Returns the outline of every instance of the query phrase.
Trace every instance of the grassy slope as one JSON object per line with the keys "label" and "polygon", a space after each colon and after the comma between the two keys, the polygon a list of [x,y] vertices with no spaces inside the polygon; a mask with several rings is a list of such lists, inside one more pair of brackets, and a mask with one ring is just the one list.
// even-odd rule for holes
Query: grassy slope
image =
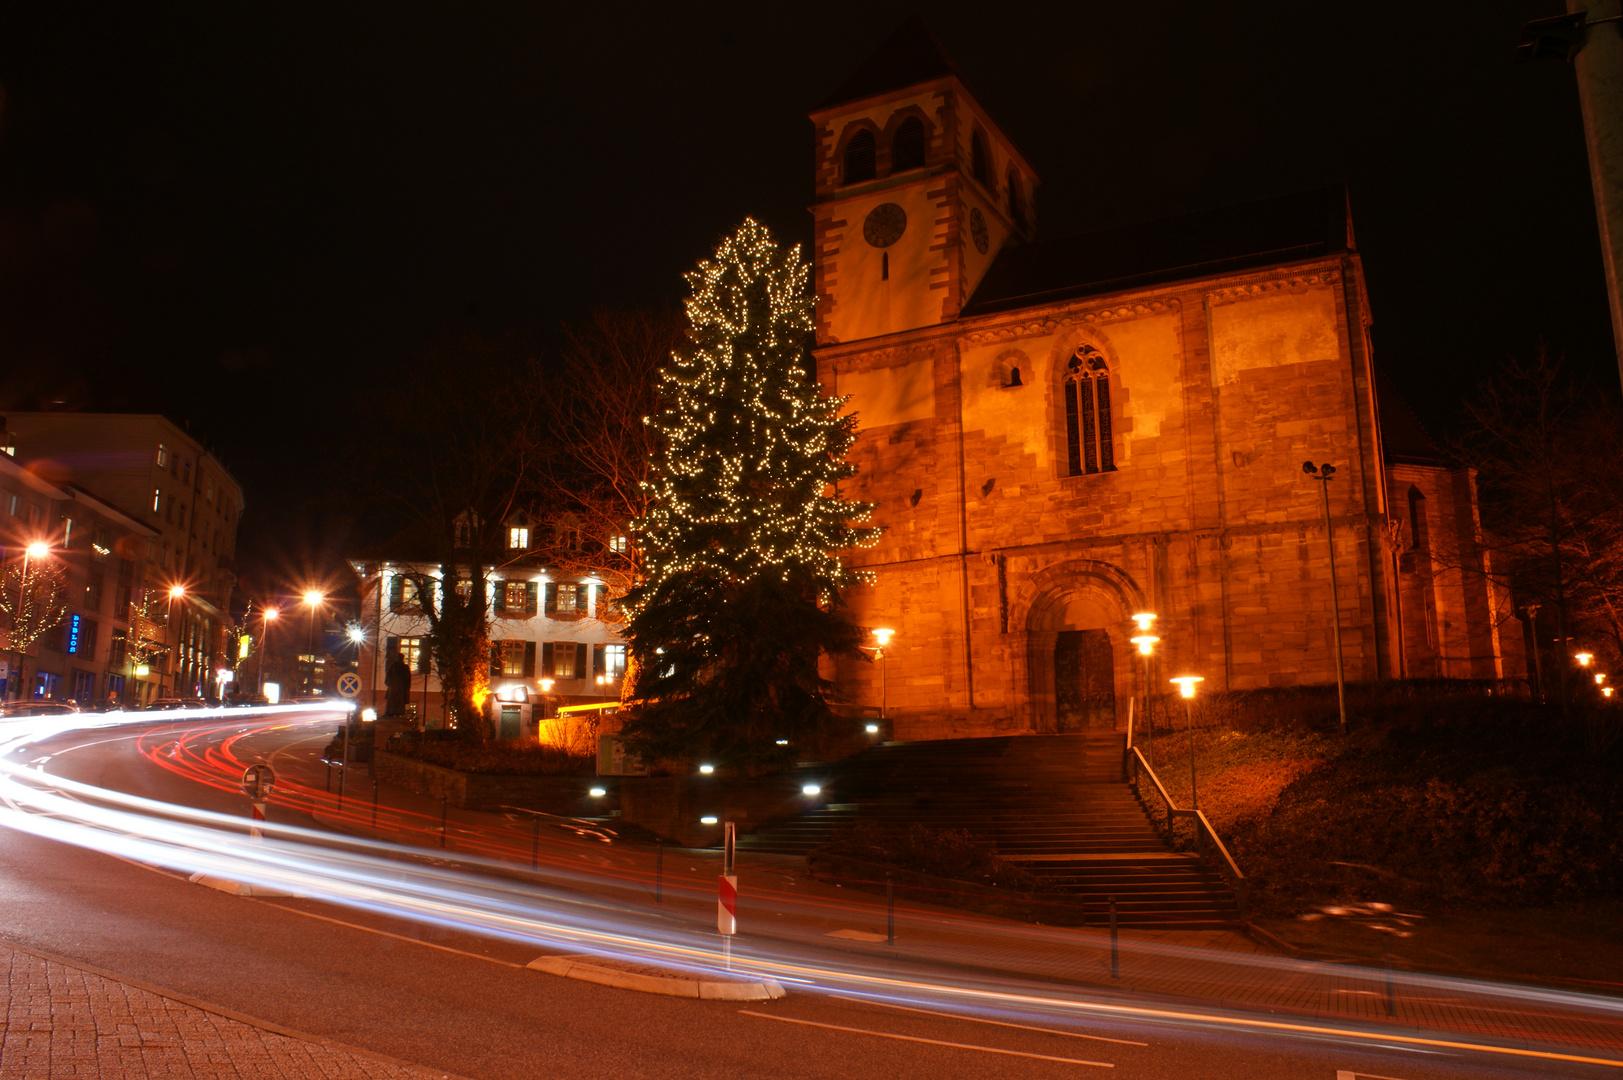
{"label": "grassy slope", "polygon": [[[1398,945],[1418,966],[1546,977],[1562,974],[1607,983],[1607,972],[1623,971],[1623,936],[1601,928],[1615,924],[1623,889],[1623,754],[1596,752],[1580,730],[1562,726],[1557,715],[1516,702],[1475,701],[1412,703],[1363,719],[1345,739],[1333,727],[1266,730],[1197,729],[1194,747],[1201,806],[1258,888],[1255,910],[1262,922],[1296,944],[1342,955],[1380,957],[1384,937],[1356,919],[1328,918],[1304,923],[1298,916],[1330,906],[1381,901],[1417,914],[1415,937]],[[1188,806],[1190,742],[1186,731],[1163,733],[1143,746],[1175,800]]]}

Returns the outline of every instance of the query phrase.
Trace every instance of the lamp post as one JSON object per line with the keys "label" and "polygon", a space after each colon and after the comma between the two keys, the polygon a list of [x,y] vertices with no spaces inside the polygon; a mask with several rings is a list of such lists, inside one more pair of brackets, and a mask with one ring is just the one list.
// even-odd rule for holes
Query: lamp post
{"label": "lamp post", "polygon": [[[180,671],[178,650],[175,641],[175,630],[173,622],[173,606],[176,599],[184,597],[186,591],[184,585],[176,584],[170,587],[167,593],[166,614],[166,643],[169,656],[174,658],[174,668],[177,684],[174,689],[178,697]],[[162,678],[160,680],[159,695],[163,696]]]}
{"label": "lamp post", "polygon": [[303,693],[308,694],[313,692],[315,677],[314,627],[317,612],[325,600],[325,595],[318,590],[304,591],[302,601],[309,609],[309,628],[307,650],[310,657],[308,672],[305,678]]}
{"label": "lamp post", "polygon": [[1341,732],[1345,736],[1347,725],[1344,685],[1344,673],[1340,626],[1338,589],[1333,534],[1328,495],[1328,484],[1337,472],[1335,466],[1327,463],[1316,466],[1309,460],[1303,464],[1303,471],[1321,483],[1323,511],[1329,557],[1329,565],[1332,602],[1332,619],[1340,724]]}
{"label": "lamp post", "polygon": [[1196,693],[1196,684],[1203,681],[1203,677],[1185,675],[1174,678],[1169,681],[1179,686],[1180,694],[1184,701],[1190,741],[1191,789],[1191,809],[1198,810],[1198,800],[1196,792],[1196,765],[1191,702]]}
{"label": "lamp post", "polygon": [[1545,701],[1544,689],[1542,683],[1542,671],[1536,618],[1540,605],[1536,603],[1525,604],[1523,609],[1526,615],[1531,636],[1535,684],[1535,698],[1541,704]]}
{"label": "lamp post", "polygon": [[[1153,737],[1153,726],[1150,720],[1150,704],[1151,698],[1149,665],[1154,646],[1160,639],[1149,632],[1157,615],[1145,612],[1132,615],[1139,633],[1129,640],[1135,644],[1142,659],[1144,676],[1143,680],[1145,705],[1144,722]],[[1130,751],[1133,745],[1133,737],[1132,724],[1130,719],[1127,736],[1127,746]],[[1153,739],[1151,745],[1153,755]]]}
{"label": "lamp post", "polygon": [[260,646],[257,695],[263,695],[264,687],[264,673],[265,653],[268,648],[268,631],[270,623],[280,615],[277,608],[265,608],[262,613],[262,632]]}
{"label": "lamp post", "polygon": [[[35,541],[25,545],[18,591],[18,605],[13,620],[13,626],[23,615],[24,609],[27,605],[26,593],[28,588],[29,564],[31,560],[47,558],[51,549],[44,541]],[[26,691],[26,682],[24,676],[24,653],[22,649],[16,649],[18,660],[17,670],[18,690],[17,698],[21,699]]]}
{"label": "lamp post", "polygon": [[887,645],[895,631],[887,628],[875,628],[872,633],[877,643],[875,654],[881,663],[881,724],[887,719]]}

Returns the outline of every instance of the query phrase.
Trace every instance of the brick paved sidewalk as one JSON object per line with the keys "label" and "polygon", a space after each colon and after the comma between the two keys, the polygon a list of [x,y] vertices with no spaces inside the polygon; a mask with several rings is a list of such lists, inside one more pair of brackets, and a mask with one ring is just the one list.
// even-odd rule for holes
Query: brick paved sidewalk
{"label": "brick paved sidewalk", "polygon": [[401,1063],[316,1039],[270,1029],[89,971],[0,944],[0,968],[6,975],[0,986],[0,1078],[35,1080],[144,1080],[155,1076],[186,1080],[452,1080],[448,1074]]}

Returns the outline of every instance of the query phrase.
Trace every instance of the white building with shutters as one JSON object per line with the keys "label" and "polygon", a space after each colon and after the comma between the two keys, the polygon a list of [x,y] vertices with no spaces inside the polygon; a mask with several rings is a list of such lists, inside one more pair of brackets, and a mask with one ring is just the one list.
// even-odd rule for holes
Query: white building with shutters
{"label": "white building with shutters", "polygon": [[[592,575],[562,574],[517,547],[514,559],[485,569],[490,591],[491,689],[498,699],[528,699],[521,728],[503,725],[495,734],[506,737],[535,735],[534,721],[554,715],[559,706],[618,700],[626,667],[626,647],[620,617],[612,611],[606,584]],[[444,723],[445,695],[429,660],[426,640],[431,630],[416,592],[419,580],[444,581],[441,566],[420,561],[350,561],[361,581],[362,623],[368,635],[358,665],[364,688],[360,704],[383,712],[386,694],[386,672],[389,656],[398,651],[413,674],[406,714],[434,728]]]}

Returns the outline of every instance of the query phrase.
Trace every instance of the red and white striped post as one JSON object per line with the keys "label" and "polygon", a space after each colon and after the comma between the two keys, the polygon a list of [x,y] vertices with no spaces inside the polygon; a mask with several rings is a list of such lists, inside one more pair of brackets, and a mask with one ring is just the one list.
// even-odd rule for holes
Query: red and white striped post
{"label": "red and white striped post", "polygon": [[[252,819],[255,823],[266,821],[266,803],[256,800],[252,805]],[[250,827],[249,833],[251,840],[262,841],[263,834],[257,824]]]}
{"label": "red and white striped post", "polygon": [[718,934],[729,937],[737,933],[737,877],[735,873],[735,823],[728,821],[724,827],[724,867],[718,883],[718,901],[717,918]]}

